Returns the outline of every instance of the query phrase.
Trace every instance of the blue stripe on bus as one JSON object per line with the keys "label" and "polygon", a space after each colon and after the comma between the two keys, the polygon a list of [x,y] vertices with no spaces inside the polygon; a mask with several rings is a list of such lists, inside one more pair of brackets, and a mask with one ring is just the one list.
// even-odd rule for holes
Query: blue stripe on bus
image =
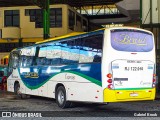
{"label": "blue stripe on bus", "polygon": [[[59,65],[55,66],[33,66],[29,68],[30,67],[26,68],[28,67],[23,68],[19,68],[19,73],[22,80],[25,84],[26,85],[30,86],[32,87],[37,86],[43,83],[50,78],[55,75],[61,72],[70,71],[71,71],[82,74],[89,77],[94,79],[100,82],[101,82],[101,64],[99,63],[93,63],[91,64],[77,64],[73,65],[57,66]],[[35,77],[33,77],[34,75],[31,76],[34,78],[29,78],[25,76],[29,73],[36,73],[36,72],[38,73],[38,77],[36,79],[36,75]],[[50,74],[49,72],[50,70]]]}

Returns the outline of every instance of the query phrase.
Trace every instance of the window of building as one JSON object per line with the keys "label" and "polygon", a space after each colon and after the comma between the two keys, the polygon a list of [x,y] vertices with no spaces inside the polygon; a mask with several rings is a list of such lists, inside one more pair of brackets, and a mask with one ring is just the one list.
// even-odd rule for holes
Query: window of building
{"label": "window of building", "polygon": [[76,15],[76,25],[78,25],[78,22],[81,23],[81,17],[78,15]]}
{"label": "window of building", "polygon": [[86,33],[88,29],[87,26],[88,28],[87,21],[83,19],[83,28]]}
{"label": "window of building", "polygon": [[43,16],[42,12],[44,12],[40,9],[28,9],[30,10],[26,9],[25,12],[26,17],[29,13],[30,17],[30,22],[35,22],[35,28],[42,28],[43,26]]}
{"label": "window of building", "polygon": [[74,30],[75,20],[75,13],[73,11],[69,10],[69,15],[68,19],[69,23],[68,22],[69,26],[69,29]]}
{"label": "window of building", "polygon": [[5,27],[12,27],[10,26],[19,27],[20,25],[20,19],[19,10],[5,10],[4,13],[4,23]]}
{"label": "window of building", "polygon": [[[26,9],[25,11],[25,15],[28,16],[30,16],[30,22],[35,22],[35,28],[43,28],[43,10],[39,9]],[[50,26],[51,28],[56,27],[62,27],[62,8],[51,8],[50,11]]]}
{"label": "window of building", "polygon": [[50,11],[50,26],[51,28],[56,27],[62,27],[62,8],[51,8]]}

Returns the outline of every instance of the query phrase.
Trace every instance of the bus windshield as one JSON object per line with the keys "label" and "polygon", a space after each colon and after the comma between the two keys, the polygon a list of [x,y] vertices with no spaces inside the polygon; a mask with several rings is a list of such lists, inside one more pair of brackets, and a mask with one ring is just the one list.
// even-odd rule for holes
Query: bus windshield
{"label": "bus windshield", "polygon": [[151,34],[147,32],[136,30],[124,29],[126,30],[122,29],[118,29],[116,30],[112,30],[111,33],[111,45],[114,49],[119,51],[134,52],[148,52],[152,50],[153,48],[153,38],[152,34]]}

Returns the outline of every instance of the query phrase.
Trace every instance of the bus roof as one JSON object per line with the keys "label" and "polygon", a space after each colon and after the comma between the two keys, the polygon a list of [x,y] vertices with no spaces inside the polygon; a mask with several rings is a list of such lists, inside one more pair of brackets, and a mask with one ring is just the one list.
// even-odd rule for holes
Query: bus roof
{"label": "bus roof", "polygon": [[9,55],[7,55],[3,57],[3,59],[8,58],[9,58]]}
{"label": "bus roof", "polygon": [[98,31],[103,30],[106,28],[101,28],[103,29],[94,30],[96,31],[86,32],[76,32],[70,33],[66,35],[61,36],[53,38],[50,38],[46,40],[37,42],[34,44],[39,44],[48,42],[56,40],[58,40],[62,39],[76,36],[85,34]]}
{"label": "bus roof", "polygon": [[69,34],[57,37],[53,38],[50,38],[46,40],[37,42],[34,44],[39,44],[51,41],[58,40],[70,37],[78,35],[85,34],[87,32],[72,32],[74,33],[69,33]]}

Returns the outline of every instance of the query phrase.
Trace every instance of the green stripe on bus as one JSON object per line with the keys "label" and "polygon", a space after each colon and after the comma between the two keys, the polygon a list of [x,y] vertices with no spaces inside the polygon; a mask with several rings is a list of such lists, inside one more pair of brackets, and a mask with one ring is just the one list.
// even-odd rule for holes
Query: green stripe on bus
{"label": "green stripe on bus", "polygon": [[[97,85],[102,86],[102,82],[95,79],[86,75],[76,72],[72,71],[63,71],[65,72],[61,72],[54,75],[47,79],[43,82],[40,84],[35,86],[31,86],[27,84],[24,82],[22,83],[24,83],[26,87],[29,87],[27,88],[34,90],[32,89],[36,89],[42,86],[43,85],[53,77],[59,74],[64,73],[70,73],[75,74],[82,77],[91,82],[96,84]],[[21,80],[23,81],[22,77]],[[19,73],[20,73],[20,72],[19,71]]]}
{"label": "green stripe on bus", "polygon": [[119,88],[117,89],[113,89],[116,90],[142,90],[149,89],[153,89],[151,88]]}
{"label": "green stripe on bus", "polygon": [[66,71],[69,73],[75,74],[80,76],[88,80],[93,83],[98,84],[96,85],[102,86],[102,82],[98,80],[93,78],[80,73],[72,71]]}

